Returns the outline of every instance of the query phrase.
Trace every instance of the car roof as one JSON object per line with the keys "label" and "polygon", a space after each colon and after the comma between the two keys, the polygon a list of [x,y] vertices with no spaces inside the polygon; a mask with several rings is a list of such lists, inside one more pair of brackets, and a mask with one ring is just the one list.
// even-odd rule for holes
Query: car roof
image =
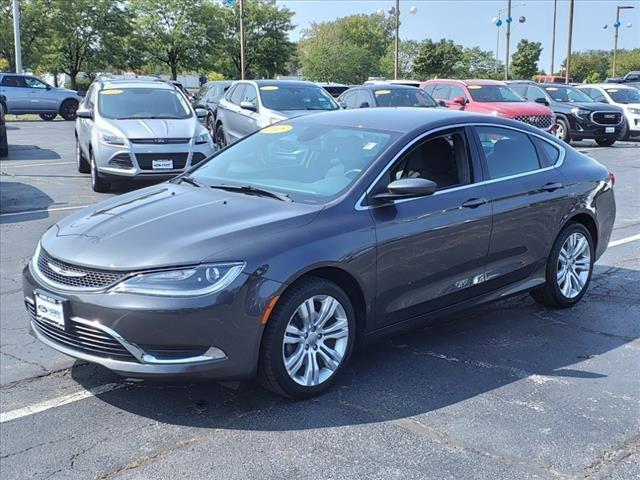
{"label": "car roof", "polygon": [[357,89],[374,90],[385,89],[396,90],[413,89],[417,88],[410,85],[394,83],[379,83],[375,84],[362,85],[353,87],[349,90],[359,88]]}
{"label": "car roof", "polygon": [[175,88],[173,83],[166,82],[160,79],[145,79],[133,78],[129,79],[119,78],[114,79],[112,78],[102,78],[98,80],[102,89],[117,88],[149,88],[168,89],[173,90]]}
{"label": "car roof", "polygon": [[596,84],[587,84],[579,85],[578,88],[583,87],[597,87],[605,89],[624,89],[637,90],[637,88],[625,84],[607,83],[600,83]]}
{"label": "car roof", "polygon": [[255,83],[258,87],[265,86],[279,85],[296,86],[318,86],[316,83],[308,81],[294,80],[241,80],[237,82],[248,83]]}
{"label": "car roof", "polygon": [[505,83],[501,81],[485,79],[463,79],[465,80],[458,79],[454,79],[442,78],[440,79],[434,79],[428,80],[424,83],[430,83],[445,82],[461,84],[466,86],[471,85],[504,85]]}

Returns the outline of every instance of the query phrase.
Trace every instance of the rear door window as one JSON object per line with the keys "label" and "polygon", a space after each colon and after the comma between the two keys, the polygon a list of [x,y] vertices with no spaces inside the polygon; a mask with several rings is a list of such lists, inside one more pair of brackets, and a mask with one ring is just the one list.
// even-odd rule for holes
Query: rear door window
{"label": "rear door window", "polygon": [[487,170],[487,176],[492,180],[535,171],[541,168],[537,152],[532,140],[528,134],[520,131],[491,126],[477,126],[475,128],[483,149]]}
{"label": "rear door window", "polygon": [[0,85],[5,87],[26,88],[28,87],[23,77],[11,75],[4,76]]}
{"label": "rear door window", "polygon": [[244,95],[244,93],[246,85],[244,84],[238,84],[233,91],[230,96],[230,102],[236,105],[240,105],[240,103]]}
{"label": "rear door window", "polygon": [[464,90],[460,87],[456,85],[452,85],[451,88],[449,95],[449,99],[452,100],[459,97],[466,99],[466,96]]}
{"label": "rear door window", "polygon": [[433,91],[433,92],[432,96],[437,99],[440,100],[448,100],[451,89],[452,88],[448,85],[444,84],[437,84]]}

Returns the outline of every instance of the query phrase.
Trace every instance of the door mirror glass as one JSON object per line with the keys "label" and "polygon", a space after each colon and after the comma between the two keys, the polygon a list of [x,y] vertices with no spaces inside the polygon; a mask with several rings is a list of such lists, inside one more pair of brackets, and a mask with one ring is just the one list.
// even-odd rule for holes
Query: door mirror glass
{"label": "door mirror glass", "polygon": [[374,195],[372,199],[379,201],[386,201],[404,198],[410,198],[432,195],[437,190],[437,184],[430,180],[422,178],[402,178],[389,183],[387,187],[387,191]]}
{"label": "door mirror glass", "polygon": [[253,111],[253,112],[257,111],[257,108],[255,104],[247,101],[243,101],[240,103],[240,107],[245,110]]}
{"label": "door mirror glass", "polygon": [[76,112],[77,117],[82,118],[89,119],[93,119],[93,114],[91,109],[85,108],[78,108]]}
{"label": "door mirror glass", "polygon": [[466,100],[464,97],[460,96],[453,98],[453,101],[455,104],[464,105],[466,104]]}
{"label": "door mirror glass", "polygon": [[545,105],[549,105],[549,103],[545,98],[539,97],[534,99],[534,102]]}
{"label": "door mirror glass", "polygon": [[197,118],[202,119],[207,117],[208,113],[206,109],[202,108],[196,108],[195,111]]}

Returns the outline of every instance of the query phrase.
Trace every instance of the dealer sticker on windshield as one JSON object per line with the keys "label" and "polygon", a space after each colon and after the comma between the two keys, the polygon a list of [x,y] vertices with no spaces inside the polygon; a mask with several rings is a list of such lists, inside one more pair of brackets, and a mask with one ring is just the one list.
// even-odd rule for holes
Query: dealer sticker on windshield
{"label": "dealer sticker on windshield", "polygon": [[277,125],[273,125],[265,128],[261,130],[261,133],[271,134],[275,134],[286,133],[292,130],[293,126],[289,124],[279,124]]}

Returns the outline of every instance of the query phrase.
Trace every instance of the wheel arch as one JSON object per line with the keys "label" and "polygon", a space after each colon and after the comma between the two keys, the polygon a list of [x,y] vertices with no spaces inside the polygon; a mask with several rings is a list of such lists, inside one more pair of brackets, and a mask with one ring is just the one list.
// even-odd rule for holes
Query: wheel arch
{"label": "wheel arch", "polygon": [[594,251],[597,251],[598,243],[598,226],[596,221],[592,214],[583,211],[581,212],[577,212],[569,216],[565,221],[562,226],[563,229],[570,223],[577,223],[583,225],[589,232],[592,238],[594,249]]}

